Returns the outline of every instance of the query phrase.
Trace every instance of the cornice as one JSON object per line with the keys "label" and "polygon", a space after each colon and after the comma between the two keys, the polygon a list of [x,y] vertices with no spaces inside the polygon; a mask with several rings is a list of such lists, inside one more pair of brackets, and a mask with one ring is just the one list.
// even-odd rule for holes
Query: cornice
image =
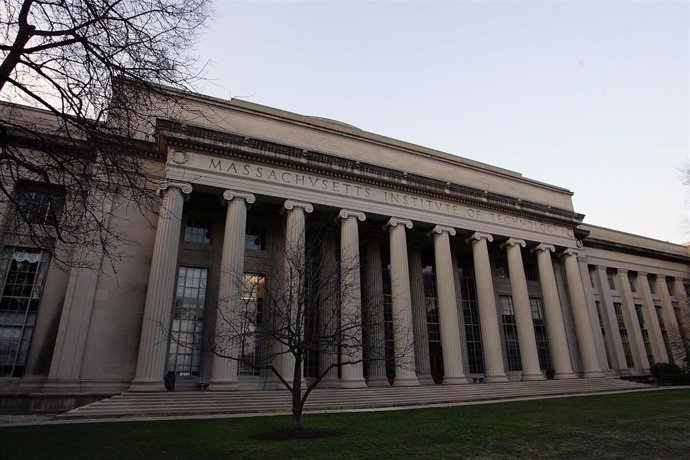
{"label": "cornice", "polygon": [[166,145],[181,148],[279,166],[286,166],[297,170],[314,172],[327,176],[346,178],[355,182],[381,186],[397,190],[482,208],[573,228],[582,223],[584,215],[574,212],[479,189],[354,160],[247,136],[200,127],[167,120],[158,120],[157,132],[161,151],[165,151]]}
{"label": "cornice", "polygon": [[593,248],[606,250],[625,253],[637,256],[647,257],[657,259],[686,264],[690,264],[690,255],[686,256],[677,254],[673,254],[652,249],[616,242],[590,237],[588,237],[582,240],[585,248]]}

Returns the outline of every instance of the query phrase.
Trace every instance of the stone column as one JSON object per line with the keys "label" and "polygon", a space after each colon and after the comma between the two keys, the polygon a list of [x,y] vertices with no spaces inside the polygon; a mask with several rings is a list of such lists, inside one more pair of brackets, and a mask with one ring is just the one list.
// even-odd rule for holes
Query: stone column
{"label": "stone column", "polygon": [[577,340],[583,367],[583,377],[603,377],[604,375],[599,366],[597,354],[594,342],[594,336],[591,325],[579,266],[577,259],[577,252],[571,249],[566,249],[563,254],[567,282],[575,325]]}
{"label": "stone column", "polygon": [[415,359],[416,365],[416,373],[419,380],[420,384],[432,384],[434,383],[431,377],[426,306],[425,297],[421,248],[418,246],[413,246],[409,252],[408,262],[409,264],[411,297],[413,322]]}
{"label": "stone column", "polygon": [[[666,277],[661,275],[657,275],[656,280],[656,291],[661,301],[661,307],[662,317],[673,356],[667,358],[672,359],[676,363],[682,363],[684,358],[684,351],[678,328],[678,325],[673,308],[673,304],[670,298],[670,293],[666,281]],[[674,337],[678,337],[678,340],[673,340]]]}
{"label": "stone column", "polygon": [[[284,207],[287,211],[285,232],[283,286],[282,295],[291,297],[291,302],[283,302],[286,310],[282,312],[283,318],[277,319],[284,322],[283,327],[289,326],[293,328],[303,327],[303,324],[296,324],[299,316],[303,316],[306,312],[302,311],[298,316],[299,307],[298,302],[299,293],[305,288],[300,284],[306,282],[305,239],[305,214],[313,212],[313,205],[309,203],[290,200],[285,200]],[[285,380],[289,382],[294,375],[295,358],[286,345],[278,343],[276,348],[280,354],[278,358],[277,368]],[[305,331],[297,331],[296,334],[303,335]],[[302,377],[304,372],[304,361],[302,367]],[[284,292],[288,290],[293,292]]]}
{"label": "stone column", "polygon": [[243,280],[246,224],[247,216],[247,205],[256,202],[253,194],[229,190],[224,190],[223,199],[227,206],[225,228],[221,258],[219,288],[215,326],[214,345],[211,375],[208,387],[209,391],[222,391],[236,389],[238,385],[238,364],[236,359],[240,358],[241,348],[241,343],[246,337],[238,336],[238,314],[242,309],[240,296],[241,284]]}
{"label": "stone column", "polygon": [[555,251],[555,247],[551,245],[539,244],[532,250],[537,256],[540,283],[545,311],[545,320],[551,355],[553,369],[555,370],[555,379],[566,379],[576,377],[572,368],[565,327],[551,255]]}
{"label": "stone column", "polygon": [[[667,324],[667,329],[670,335],[670,339],[673,347],[678,353],[685,354],[684,348],[686,345],[690,346],[687,339],[690,339],[690,308],[684,284],[683,279],[679,277],[674,277],[674,296],[679,308],[678,317],[673,310],[669,313],[674,319],[674,323],[676,326],[672,333]],[[685,337],[685,344],[683,341]]]}
{"label": "stone column", "polygon": [[[337,264],[337,244],[334,234],[327,233],[323,242],[322,249],[321,273],[319,279],[319,285],[320,307],[317,316],[319,333],[326,337],[333,337],[337,332],[339,325],[339,301],[340,283]],[[333,388],[339,386],[338,373],[338,345],[334,344],[319,351],[319,372],[322,373],[329,369],[319,384],[321,388]]]}
{"label": "stone column", "polygon": [[162,181],[160,187],[163,197],[158,220],[142,323],[142,328],[135,377],[129,389],[134,392],[145,392],[166,391],[163,382],[169,344],[168,336],[170,327],[173,306],[182,215],[185,196],[192,192],[192,185],[185,183]]}
{"label": "stone column", "polygon": [[356,388],[367,387],[363,376],[362,353],[362,315],[359,242],[358,220],[364,222],[365,214],[358,211],[343,209],[339,214],[341,221],[341,287],[343,291],[341,295],[341,326],[347,337],[343,337],[341,345],[341,356],[342,362],[352,361],[352,364],[342,364],[341,369],[340,387],[345,388]]}
{"label": "stone column", "polygon": [[391,217],[387,224],[389,228],[390,248],[392,307],[392,311],[394,331],[394,342],[396,373],[394,386],[409,386],[420,385],[416,375],[411,298],[406,236],[405,227],[412,229],[412,221]]}
{"label": "stone column", "polygon": [[[650,342],[655,362],[668,362],[669,358],[664,344],[653,298],[647,273],[642,272],[638,272],[637,280],[640,294],[643,302],[643,315],[645,319]],[[665,287],[665,279],[661,277],[664,282]],[[668,294],[667,287],[665,292]]]}
{"label": "stone column", "polygon": [[454,228],[436,225],[432,231],[434,243],[435,262],[439,309],[439,318],[442,349],[444,370],[443,384],[458,384],[467,383],[467,379],[464,373],[463,350],[460,339],[457,298],[451,254],[449,236],[453,236],[457,233]]}
{"label": "stone column", "polygon": [[623,300],[623,315],[625,321],[634,362],[638,370],[647,371],[650,366],[643,340],[635,306],[635,301],[633,297],[628,275],[628,270],[622,269],[618,269],[617,274]]}
{"label": "stone column", "polygon": [[366,293],[365,297],[366,315],[366,325],[367,373],[367,385],[371,387],[380,386],[387,387],[389,384],[386,373],[385,346],[383,277],[380,242],[377,238],[367,238],[365,268],[365,281]]}
{"label": "stone column", "polygon": [[511,238],[501,245],[506,249],[514,310],[517,328],[522,369],[522,380],[543,380],[545,376],[541,373],[534,331],[534,327],[523,262],[520,248],[526,246],[525,241]]}
{"label": "stone column", "polygon": [[496,302],[488,250],[488,242],[493,242],[493,236],[485,233],[475,232],[467,241],[472,244],[480,322],[485,368],[485,382],[508,382],[504,366]]}
{"label": "stone column", "polygon": [[608,277],[605,266],[597,266],[596,269],[598,283],[600,287],[600,298],[602,303],[603,315],[607,324],[607,336],[610,348],[612,364],[617,371],[621,371],[628,368],[625,357],[625,353],[623,347],[618,322],[613,305],[613,299],[608,288]]}

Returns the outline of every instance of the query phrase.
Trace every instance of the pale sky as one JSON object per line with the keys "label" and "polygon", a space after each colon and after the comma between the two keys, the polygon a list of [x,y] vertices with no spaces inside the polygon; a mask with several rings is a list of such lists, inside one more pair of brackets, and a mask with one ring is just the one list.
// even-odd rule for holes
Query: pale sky
{"label": "pale sky", "polygon": [[366,130],[520,172],[523,176],[571,189],[576,211],[586,214],[585,222],[679,243],[690,240],[690,191],[683,186],[680,170],[690,159],[690,2],[583,2],[358,2],[237,2],[217,0],[215,16],[198,48],[201,61],[211,60],[203,93],[222,98],[236,97],[293,112],[336,119]]}

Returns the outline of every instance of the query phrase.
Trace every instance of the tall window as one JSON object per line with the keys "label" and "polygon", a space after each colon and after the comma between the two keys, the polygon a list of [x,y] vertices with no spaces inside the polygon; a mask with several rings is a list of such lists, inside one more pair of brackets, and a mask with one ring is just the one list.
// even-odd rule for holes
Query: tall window
{"label": "tall window", "polygon": [[264,227],[261,223],[248,220],[247,222],[245,234],[245,249],[256,250],[266,250],[265,231]]}
{"label": "tall window", "polygon": [[176,295],[173,314],[173,318],[168,359],[168,371],[181,376],[199,375],[201,340],[208,272],[207,268],[188,267],[180,266],[178,273]]}
{"label": "tall window", "polygon": [[660,328],[661,333],[662,337],[668,357],[669,363],[674,363],[674,357],[667,330],[663,319],[662,308],[660,305],[655,305],[655,309]]}
{"label": "tall window", "polygon": [[545,323],[543,305],[541,298],[529,298],[530,302],[534,329],[538,356],[541,369],[547,369],[551,367],[548,343],[548,338]]}
{"label": "tall window", "polygon": [[626,363],[627,368],[634,368],[634,362],[631,350],[628,336],[622,312],[622,308],[621,303],[614,302],[614,309],[621,339],[625,357]]}
{"label": "tall window", "polygon": [[510,277],[507,259],[505,254],[501,253],[496,255],[494,259],[496,270],[496,277],[506,279]]}
{"label": "tall window", "polygon": [[627,274],[632,293],[636,292],[636,280],[637,276],[630,272],[627,273],[629,274]]}
{"label": "tall window", "polygon": [[388,375],[394,375],[395,371],[394,346],[394,329],[392,307],[392,297],[391,270],[388,253],[382,252],[382,271],[383,287],[384,327],[385,347],[384,351],[386,360],[386,371]]}
{"label": "tall window", "polygon": [[21,183],[17,189],[18,211],[26,222],[39,225],[55,225],[63,202],[63,195],[60,191],[41,184],[31,183]]}
{"label": "tall window", "polygon": [[607,270],[607,277],[608,283],[610,290],[615,291],[616,289],[616,285],[615,281],[616,271],[614,270]]}
{"label": "tall window", "polygon": [[656,293],[656,276],[652,275],[653,276],[648,276],[647,280],[650,288],[651,294],[655,295]]}
{"label": "tall window", "polygon": [[422,271],[423,275],[423,281],[425,301],[425,310],[427,314],[427,319],[428,341],[430,346],[440,346],[441,342],[440,333],[440,324],[438,306],[438,302],[436,290],[436,281],[432,265],[428,265],[423,267]]}
{"label": "tall window", "polygon": [[208,221],[206,221],[195,219],[188,219],[185,227],[184,240],[186,242],[204,244],[210,244],[210,226]]}
{"label": "tall window", "polygon": [[522,369],[521,365],[519,344],[518,340],[517,329],[511,296],[499,296],[503,327],[508,365],[509,371],[519,371]]}
{"label": "tall window", "polygon": [[262,343],[263,306],[265,297],[265,275],[254,273],[244,273],[244,279],[241,296],[241,308],[242,314],[240,328],[242,338],[240,355],[242,359],[238,371],[239,375],[260,375],[260,370],[258,367],[262,358],[262,353],[261,351]]}
{"label": "tall window", "polygon": [[459,273],[462,298],[462,308],[465,327],[469,372],[473,374],[484,373],[483,354],[481,332],[477,301],[475,278],[471,258],[463,258],[463,263]]}
{"label": "tall window", "polygon": [[2,288],[0,300],[0,377],[18,377],[23,375],[30,343],[38,312],[44,276],[49,258],[48,254],[35,249],[15,247],[6,247],[2,253],[0,260],[0,278]]}
{"label": "tall window", "polygon": [[640,304],[635,304],[635,308],[637,317],[639,323],[645,349],[650,365],[654,365],[654,357],[652,351],[649,335],[644,318],[643,311],[643,306]]}
{"label": "tall window", "polygon": [[606,334],[606,329],[604,325],[603,318],[601,310],[601,304],[599,301],[595,301],[595,304],[597,312],[599,323],[601,328],[601,332],[605,347],[605,351],[607,362],[608,368],[611,369],[611,361],[609,347]]}

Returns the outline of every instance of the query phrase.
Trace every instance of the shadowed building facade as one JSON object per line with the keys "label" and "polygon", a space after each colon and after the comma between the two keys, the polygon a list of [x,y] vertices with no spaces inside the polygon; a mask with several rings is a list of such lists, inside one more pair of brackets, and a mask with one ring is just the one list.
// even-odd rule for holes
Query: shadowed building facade
{"label": "shadowed building facade", "polygon": [[[686,247],[585,224],[572,205],[571,191],[523,177],[518,173],[374,134],[334,121],[290,113],[242,101],[226,101],[185,93],[187,110],[177,120],[157,119],[155,138],[149,140],[155,155],[150,161],[160,172],[161,211],[147,215],[113,197],[112,221],[132,242],[115,268],[99,254],[92,255],[100,271],[76,267],[59,271],[50,255],[23,244],[9,231],[2,234],[0,329],[0,392],[4,395],[50,395],[63,408],[82,397],[126,392],[161,392],[174,381],[176,390],[238,391],[278,386],[270,372],[218,357],[188,344],[204,344],[223,331],[219,315],[231,314],[233,300],[245,295],[229,274],[240,274],[257,286],[269,285],[277,275],[272,260],[301,246],[316,224],[327,222],[331,230],[318,235],[324,239],[322,258],[335,264],[349,257],[362,262],[343,284],[349,291],[337,309],[379,319],[389,327],[363,333],[368,349],[399,350],[409,344],[414,350],[399,359],[360,361],[331,370],[321,384],[331,387],[445,385],[591,377],[611,378],[647,375],[653,362],[682,362],[688,315],[686,284],[690,279],[690,258]],[[44,217],[52,194],[33,181],[10,184],[27,199],[21,202]],[[338,360],[338,350],[309,355],[303,372],[307,380]],[[251,361],[265,352],[258,332],[256,342],[228,352]],[[256,309],[260,311],[265,290],[261,288],[251,294]],[[290,370],[291,362],[283,355],[274,366]],[[12,213],[6,202],[0,209],[4,220]],[[25,108],[27,118],[39,111]]]}

